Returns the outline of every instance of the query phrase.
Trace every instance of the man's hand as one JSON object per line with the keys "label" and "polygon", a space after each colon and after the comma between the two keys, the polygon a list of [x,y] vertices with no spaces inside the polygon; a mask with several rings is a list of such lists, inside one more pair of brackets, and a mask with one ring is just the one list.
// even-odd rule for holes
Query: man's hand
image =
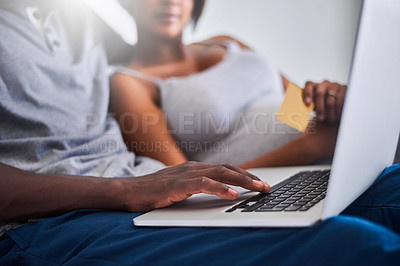
{"label": "man's hand", "polygon": [[59,175],[47,175],[28,172],[9,166],[0,163],[0,221],[20,221],[30,218],[47,217],[60,214],[79,209],[102,209],[132,211],[144,211],[164,207],[185,199],[196,193],[202,193],[213,194],[226,199],[237,199],[238,193],[227,185],[241,186],[247,189],[263,192],[267,192],[271,189],[268,184],[260,181],[257,177],[235,166],[229,165],[208,165],[200,163],[189,162],[174,167],[170,167],[149,175],[137,177],[123,178],[106,178],[83,176]]}
{"label": "man's hand", "polygon": [[210,165],[194,162],[188,162],[177,166],[170,167],[149,175],[138,177],[118,179],[120,190],[122,189],[121,197],[122,201],[122,208],[130,212],[146,211],[157,208],[161,208],[183,200],[194,194],[203,193],[216,195],[223,198],[232,200],[238,198],[238,192],[227,185],[241,186],[247,189],[267,193],[270,189],[269,185],[261,181],[255,176],[233,165]]}
{"label": "man's hand", "polygon": [[314,108],[317,114],[317,119],[320,121],[326,121],[332,124],[336,123],[340,120],[344,99],[345,94],[346,86],[336,83],[332,83],[328,81],[325,81],[321,83],[307,82],[303,94],[303,99],[305,104],[309,105],[314,102]]}

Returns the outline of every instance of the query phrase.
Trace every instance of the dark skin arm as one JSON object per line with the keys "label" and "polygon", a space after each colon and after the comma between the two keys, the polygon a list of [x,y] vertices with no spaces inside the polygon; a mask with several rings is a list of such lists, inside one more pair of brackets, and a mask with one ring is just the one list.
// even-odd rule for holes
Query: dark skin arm
{"label": "dark skin arm", "polygon": [[241,168],[246,169],[266,166],[271,167],[276,167],[294,165],[308,165],[319,159],[325,159],[332,158],[335,148],[338,129],[338,124],[334,125],[324,122],[319,122],[312,120],[309,124],[306,132],[288,143],[272,151],[253,160],[240,165]]}
{"label": "dark skin arm", "polygon": [[268,192],[270,188],[266,183],[262,182],[255,176],[232,165],[209,165],[192,162],[188,162],[177,166],[166,168],[155,173],[139,177],[125,178],[106,178],[60,175],[47,175],[31,173],[0,163],[0,220],[5,222],[26,220],[28,218],[46,217],[60,214],[79,209],[102,209],[138,212],[164,207],[183,200],[194,194],[201,193],[213,194],[223,198],[231,200],[237,198],[238,193],[227,185],[241,186],[247,189],[262,192]]}

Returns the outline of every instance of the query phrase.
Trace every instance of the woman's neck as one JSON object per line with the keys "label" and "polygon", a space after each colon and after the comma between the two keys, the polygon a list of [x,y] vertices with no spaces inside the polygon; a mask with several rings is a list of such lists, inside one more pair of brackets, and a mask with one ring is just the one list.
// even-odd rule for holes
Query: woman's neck
{"label": "woman's neck", "polygon": [[134,62],[144,66],[163,64],[174,62],[181,61],[185,58],[186,54],[186,48],[182,41],[181,35],[177,38],[172,39],[162,38],[151,38],[147,36],[140,36],[139,34],[137,44],[135,45],[133,59]]}

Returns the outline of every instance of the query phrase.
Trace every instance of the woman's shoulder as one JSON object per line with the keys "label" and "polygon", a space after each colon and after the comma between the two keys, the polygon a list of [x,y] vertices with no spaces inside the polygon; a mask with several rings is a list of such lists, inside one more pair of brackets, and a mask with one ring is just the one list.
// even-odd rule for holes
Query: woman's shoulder
{"label": "woman's shoulder", "polygon": [[116,71],[110,78],[110,87],[112,95],[119,95],[123,97],[125,96],[133,100],[137,101],[142,102],[146,99],[151,99],[155,104],[159,105],[159,94],[158,87],[155,81],[150,80],[146,75],[134,70],[124,67],[120,71]]}
{"label": "woman's shoulder", "polygon": [[235,38],[230,36],[225,35],[221,35],[219,36],[215,36],[210,38],[203,41],[198,42],[196,42],[200,44],[211,45],[225,45],[230,42],[236,42],[242,49],[246,49],[251,50],[251,48],[250,48],[242,42]]}

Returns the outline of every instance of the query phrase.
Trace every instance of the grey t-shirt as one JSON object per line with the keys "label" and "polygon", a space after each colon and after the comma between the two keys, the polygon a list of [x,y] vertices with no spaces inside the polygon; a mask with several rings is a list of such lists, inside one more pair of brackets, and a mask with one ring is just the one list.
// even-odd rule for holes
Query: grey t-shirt
{"label": "grey t-shirt", "polygon": [[96,29],[97,17],[79,1],[49,0],[14,0],[12,1],[0,1],[0,132],[0,162],[28,171],[39,173],[56,174],[88,175],[102,177],[124,177],[141,175],[153,172],[163,167],[161,163],[148,158],[138,157],[127,151],[117,123],[113,117],[108,114],[109,90],[109,77],[107,60],[101,38],[101,31]]}

